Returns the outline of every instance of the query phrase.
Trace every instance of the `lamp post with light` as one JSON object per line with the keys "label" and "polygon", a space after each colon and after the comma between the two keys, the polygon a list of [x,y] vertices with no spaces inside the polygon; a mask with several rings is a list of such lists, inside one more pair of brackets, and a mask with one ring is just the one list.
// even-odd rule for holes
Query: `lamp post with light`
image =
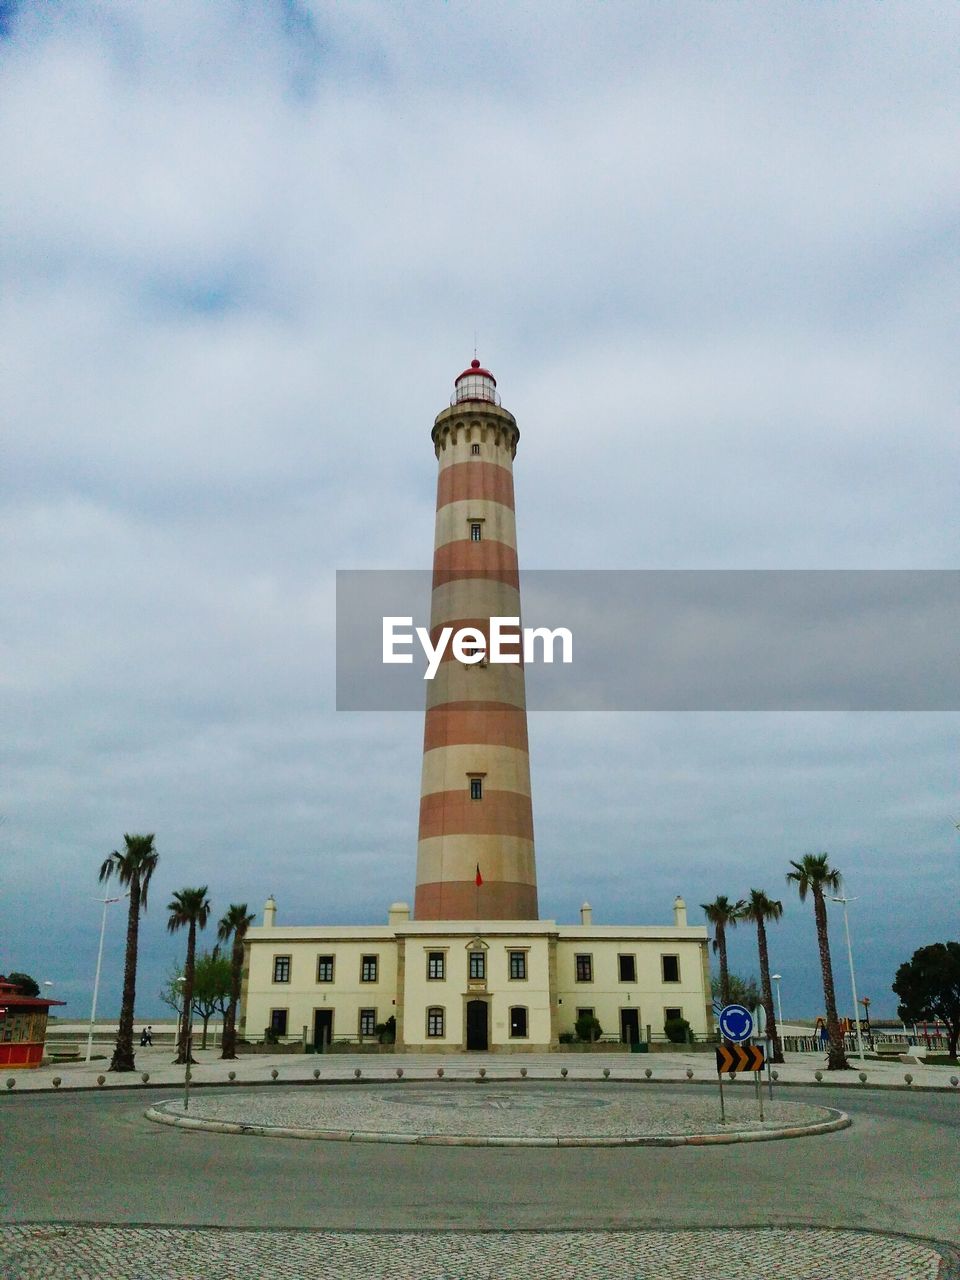
{"label": "lamp post with light", "polygon": [[129,897],[129,889],[124,894],[116,897],[107,897],[103,900],[97,899],[103,906],[95,979],[87,1041],[86,1062],[90,1063],[92,1055],[92,1046],[101,970],[103,949],[108,905],[120,901],[122,897]]}
{"label": "lamp post with light", "polygon": [[847,903],[858,899],[844,896],[834,896],[831,900],[842,905],[851,982],[854,1018],[856,1023],[858,1054],[861,1064],[865,1062],[860,1018],[858,1008],[859,1002],[857,996],[852,949],[848,920]]}
{"label": "lamp post with light", "polygon": [[771,979],[776,985],[777,1007],[778,1023],[781,1039],[781,1041],[784,1034],[784,1028],[782,1011],[780,982],[782,977],[779,973],[771,974]]}

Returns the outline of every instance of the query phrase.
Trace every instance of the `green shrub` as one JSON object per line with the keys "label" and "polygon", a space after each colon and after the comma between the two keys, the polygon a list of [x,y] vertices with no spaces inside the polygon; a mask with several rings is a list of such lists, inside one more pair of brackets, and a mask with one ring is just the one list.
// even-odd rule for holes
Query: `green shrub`
{"label": "green shrub", "polygon": [[558,1042],[561,1044],[570,1044],[574,1042],[575,1036],[573,1032],[561,1032],[558,1037]]}
{"label": "green shrub", "polygon": [[376,1024],[375,1029],[375,1033],[381,1043],[386,1044],[391,1044],[395,1043],[396,1033],[396,1017],[392,1015],[386,1022]]}
{"label": "green shrub", "polygon": [[602,1028],[598,1019],[592,1015],[583,1015],[575,1021],[575,1028],[577,1039],[584,1042],[595,1042],[602,1034]]}
{"label": "green shrub", "polygon": [[686,1019],[680,1018],[666,1020],[664,1024],[664,1032],[669,1042],[680,1044],[687,1043],[693,1039],[690,1033],[690,1024]]}

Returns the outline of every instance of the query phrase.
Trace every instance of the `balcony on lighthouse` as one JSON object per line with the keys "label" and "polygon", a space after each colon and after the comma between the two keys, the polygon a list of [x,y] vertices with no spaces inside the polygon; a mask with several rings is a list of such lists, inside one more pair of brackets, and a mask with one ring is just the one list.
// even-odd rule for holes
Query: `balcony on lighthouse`
{"label": "balcony on lighthouse", "polygon": [[481,367],[479,360],[475,358],[469,367],[455,379],[455,391],[450,401],[451,405],[471,401],[479,401],[500,405],[500,398],[496,390],[496,381],[491,372]]}

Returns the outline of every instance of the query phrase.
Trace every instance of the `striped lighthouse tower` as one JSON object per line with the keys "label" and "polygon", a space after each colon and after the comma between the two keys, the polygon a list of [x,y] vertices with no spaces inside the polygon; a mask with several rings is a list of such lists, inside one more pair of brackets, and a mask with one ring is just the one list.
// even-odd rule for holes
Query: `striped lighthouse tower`
{"label": "striped lighthouse tower", "polygon": [[[414,917],[420,920],[537,919],[538,912],[523,664],[465,664],[449,652],[427,689]],[[491,617],[520,617],[520,602],[512,466],[520,433],[513,415],[501,407],[494,377],[475,360],[456,380],[450,407],[438,414],[431,434],[439,464],[431,621],[434,643],[441,627],[476,627],[488,640]]]}

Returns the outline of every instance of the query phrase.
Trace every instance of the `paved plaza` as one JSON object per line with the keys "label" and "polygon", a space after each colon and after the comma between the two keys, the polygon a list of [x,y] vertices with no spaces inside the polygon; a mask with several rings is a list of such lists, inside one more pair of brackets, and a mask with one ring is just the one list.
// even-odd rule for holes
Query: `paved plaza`
{"label": "paved plaza", "polygon": [[[148,1085],[128,1076],[99,1088],[89,1067],[71,1067],[82,1087],[32,1090],[3,1090],[4,1167],[0,1171],[0,1277],[4,1280],[174,1280],[193,1277],[403,1277],[410,1280],[498,1277],[716,1277],[886,1280],[960,1280],[960,1090],[862,1087],[858,1082],[774,1086],[773,1106],[764,1090],[765,1113],[796,1118],[826,1109],[848,1112],[852,1126],[804,1140],[673,1146],[420,1144],[416,1132],[472,1128],[478,1137],[550,1124],[555,1131],[577,1120],[579,1133],[639,1124],[627,1106],[643,1106],[644,1128],[696,1122],[701,1106],[717,1122],[717,1078],[688,1081],[685,1065],[620,1061],[485,1060],[483,1079],[477,1059],[422,1060],[394,1057],[240,1060],[234,1084],[222,1083],[226,1063],[207,1064],[207,1087],[190,1092],[190,1112],[301,1121],[310,1112],[351,1123],[347,1107],[359,1108],[365,1124],[407,1125],[406,1141],[314,1142],[185,1130],[145,1119],[151,1104],[183,1108],[182,1073],[161,1049]],[[757,1099],[751,1085],[724,1086],[731,1116],[751,1124]],[[618,1083],[615,1066],[631,1077]]]}
{"label": "paved plaza", "polygon": [[809,1136],[834,1131],[851,1123],[845,1114],[813,1104],[757,1098],[753,1091],[727,1092],[725,1122],[721,1122],[717,1092],[696,1088],[666,1096],[645,1083],[589,1085],[568,1081],[543,1085],[533,1082],[492,1084],[439,1082],[360,1086],[344,1085],[195,1094],[187,1111],[181,1098],[155,1102],[145,1114],[157,1122],[220,1132],[296,1138],[399,1143],[533,1146],[672,1145]]}
{"label": "paved plaza", "polygon": [[[648,1071],[656,1082],[686,1082],[689,1074],[693,1081],[717,1083],[713,1052],[630,1054],[620,1052],[556,1053],[504,1055],[488,1054],[333,1053],[325,1055],[303,1054],[245,1054],[230,1062],[221,1061],[219,1048],[195,1049],[194,1086],[226,1084],[231,1070],[238,1083],[270,1083],[275,1070],[279,1083],[308,1082],[318,1073],[321,1079],[351,1080],[358,1070],[364,1079],[392,1080],[399,1069],[408,1078],[434,1078],[441,1069],[447,1079],[474,1079],[482,1069],[488,1080],[517,1080],[523,1070],[532,1079],[559,1080],[564,1069],[570,1079],[598,1081],[606,1070],[616,1080],[643,1080]],[[174,1052],[169,1044],[136,1049],[136,1073],[113,1073],[108,1070],[112,1041],[95,1043],[96,1060],[54,1063],[37,1070],[5,1070],[0,1078],[14,1081],[13,1090],[48,1090],[59,1080],[59,1089],[110,1089],[140,1087],[142,1074],[148,1074],[150,1085],[183,1084],[184,1069],[173,1065]],[[781,1084],[823,1087],[842,1085],[857,1091],[865,1088],[934,1089],[960,1093],[958,1068],[880,1061],[859,1062],[851,1056],[851,1070],[828,1073],[822,1053],[788,1053],[786,1063],[775,1068]],[[731,1089],[751,1088],[750,1080],[743,1076]]]}
{"label": "paved plaza", "polygon": [[581,1280],[592,1277],[607,1280],[701,1280],[705,1276],[736,1276],[738,1280],[833,1280],[956,1280],[955,1259],[926,1243],[864,1232],[784,1229],[673,1231],[547,1232],[293,1232],[160,1228],[129,1228],[44,1224],[0,1228],[0,1261],[2,1280],[159,1280],[204,1280],[211,1275],[221,1280],[327,1280],[530,1280]]}

